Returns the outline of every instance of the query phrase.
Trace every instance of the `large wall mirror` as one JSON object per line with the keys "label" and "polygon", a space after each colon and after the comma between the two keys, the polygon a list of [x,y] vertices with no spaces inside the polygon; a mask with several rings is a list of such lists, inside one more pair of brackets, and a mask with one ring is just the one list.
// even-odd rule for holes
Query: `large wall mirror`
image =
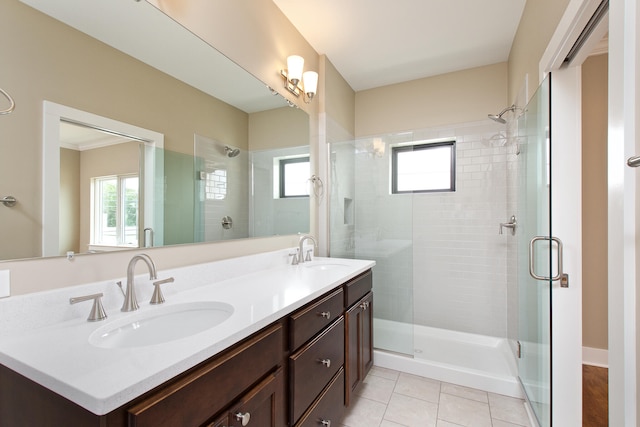
{"label": "large wall mirror", "polygon": [[[12,93],[17,105],[13,114],[0,117],[0,152],[5,163],[0,170],[0,197],[12,195],[19,201],[13,208],[0,206],[0,260],[126,249],[309,232],[309,143],[309,116],[197,37],[146,2],[127,0],[7,0],[0,3],[0,50],[4,59],[0,72],[0,86]],[[285,181],[292,190],[282,191]]]}

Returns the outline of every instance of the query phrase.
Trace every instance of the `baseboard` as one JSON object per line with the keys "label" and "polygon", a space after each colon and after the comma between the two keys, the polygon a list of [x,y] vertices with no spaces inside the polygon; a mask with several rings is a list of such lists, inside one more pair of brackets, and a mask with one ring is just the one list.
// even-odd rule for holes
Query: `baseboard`
{"label": "baseboard", "polygon": [[604,349],[593,348],[587,347],[582,347],[582,354],[583,364],[588,365],[600,367],[608,368],[608,350]]}

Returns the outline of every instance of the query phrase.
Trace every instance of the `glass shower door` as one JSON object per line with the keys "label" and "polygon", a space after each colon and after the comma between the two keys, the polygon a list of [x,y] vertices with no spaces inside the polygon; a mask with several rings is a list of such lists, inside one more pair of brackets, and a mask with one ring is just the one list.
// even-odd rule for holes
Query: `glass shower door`
{"label": "glass shower door", "polygon": [[528,400],[540,426],[551,426],[551,275],[552,266],[551,259],[552,245],[550,199],[551,192],[550,169],[550,76],[548,76],[538,89],[518,120],[519,165],[518,202],[518,219],[523,218],[518,223],[521,228],[518,240],[518,298],[519,304],[518,327],[518,345],[519,349],[518,374]]}

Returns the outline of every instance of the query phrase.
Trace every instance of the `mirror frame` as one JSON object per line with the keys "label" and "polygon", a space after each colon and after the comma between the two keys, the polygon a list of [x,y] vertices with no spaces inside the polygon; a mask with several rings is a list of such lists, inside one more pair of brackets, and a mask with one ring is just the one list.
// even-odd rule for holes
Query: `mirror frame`
{"label": "mirror frame", "polygon": [[[152,150],[144,150],[144,208],[143,228],[153,225],[155,221],[164,223],[163,213],[154,209],[155,206],[162,206],[162,193],[154,191],[154,177],[164,175],[162,162],[156,162],[155,157],[158,149],[164,149],[164,135],[157,132],[83,111],[45,100],[43,104],[43,143],[42,231],[42,257],[60,256],[59,249],[59,234],[60,208],[59,204],[60,164],[60,124],[61,120],[82,125],[100,130],[105,130],[143,143]],[[156,234],[156,238],[162,240],[162,235]]]}

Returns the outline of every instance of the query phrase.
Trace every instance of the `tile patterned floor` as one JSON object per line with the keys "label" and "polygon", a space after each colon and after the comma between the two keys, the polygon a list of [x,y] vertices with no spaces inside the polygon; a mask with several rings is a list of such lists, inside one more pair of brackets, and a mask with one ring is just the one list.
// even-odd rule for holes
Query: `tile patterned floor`
{"label": "tile patterned floor", "polygon": [[526,411],[522,400],[514,398],[416,376],[374,366],[359,389],[357,398],[345,415],[340,427],[458,427],[462,426],[495,427],[530,427]]}

